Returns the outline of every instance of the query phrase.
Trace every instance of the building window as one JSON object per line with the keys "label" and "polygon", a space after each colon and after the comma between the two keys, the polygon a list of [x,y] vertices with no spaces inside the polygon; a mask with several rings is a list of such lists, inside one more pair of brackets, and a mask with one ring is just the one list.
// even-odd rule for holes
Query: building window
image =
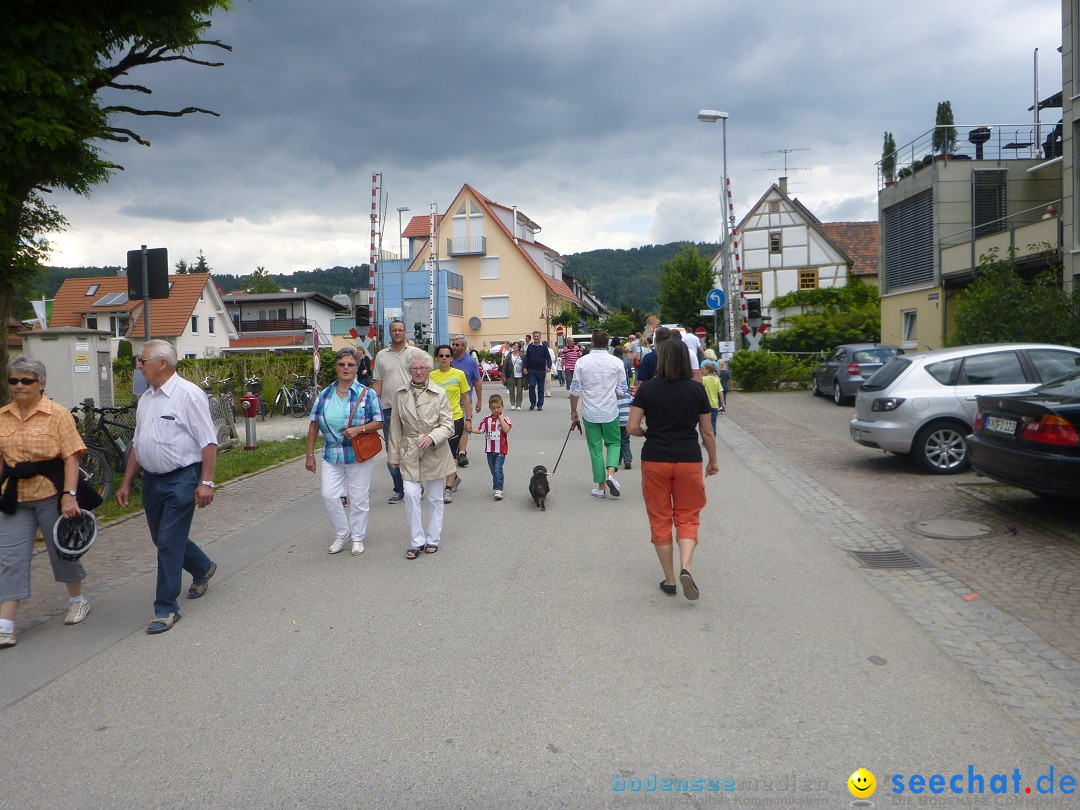
{"label": "building window", "polygon": [[914,347],[917,343],[917,310],[905,310],[901,312],[902,323],[901,327],[902,343],[905,348]]}
{"label": "building window", "polygon": [[447,296],[447,311],[449,316],[463,316],[463,299],[455,296]]}
{"label": "building window", "polygon": [[768,202],[768,213],[780,213],[780,200],[773,200]]}
{"label": "building window", "polygon": [[87,296],[91,296],[95,294],[98,290],[100,286],[99,284],[91,284],[88,288],[85,294]]}
{"label": "building window", "polygon": [[818,288],[818,271],[816,270],[803,270],[799,271],[799,290],[812,290]]}
{"label": "building window", "polygon": [[481,296],[481,305],[482,309],[481,314],[482,318],[510,318],[509,299],[508,295],[501,296]]}
{"label": "building window", "polygon": [[191,334],[198,334],[198,316],[194,315],[191,318]]}
{"label": "building window", "polygon": [[213,335],[215,334],[215,317],[209,315],[207,320],[208,328],[208,334]]}
{"label": "building window", "polygon": [[446,274],[447,284],[447,288],[451,290],[456,290],[460,291],[463,290],[463,277],[458,273],[447,271]]}
{"label": "building window", "polygon": [[92,317],[88,316],[86,319],[86,328],[92,330],[97,330],[98,326],[98,321],[97,317]]}
{"label": "building window", "polygon": [[743,274],[743,283],[744,291],[748,293],[761,293],[762,275],[760,272],[749,272]]}
{"label": "building window", "polygon": [[486,257],[481,260],[481,266],[480,279],[497,279],[500,277],[499,264],[499,257]]}
{"label": "building window", "polygon": [[782,231],[769,231],[769,250],[770,254],[778,254],[782,253]]}

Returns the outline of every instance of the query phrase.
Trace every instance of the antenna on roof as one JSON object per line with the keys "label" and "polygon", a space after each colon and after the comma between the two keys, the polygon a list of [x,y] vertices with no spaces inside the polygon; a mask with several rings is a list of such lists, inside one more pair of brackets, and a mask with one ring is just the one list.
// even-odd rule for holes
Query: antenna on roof
{"label": "antenna on roof", "polygon": [[[781,149],[764,151],[763,154],[779,153],[784,155],[784,163],[783,170],[784,176],[788,176],[789,171],[802,171],[809,170],[809,167],[788,167],[788,154],[797,151],[810,151],[810,148],[785,148]],[[780,167],[770,167],[766,170],[773,171],[779,171]]]}

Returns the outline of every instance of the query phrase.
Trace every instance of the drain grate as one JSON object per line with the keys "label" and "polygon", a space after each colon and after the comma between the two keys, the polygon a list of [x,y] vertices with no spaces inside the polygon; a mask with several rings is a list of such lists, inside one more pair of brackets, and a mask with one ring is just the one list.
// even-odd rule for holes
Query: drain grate
{"label": "drain grate", "polygon": [[911,569],[927,567],[927,563],[922,559],[903,549],[884,551],[848,551],[852,556],[856,558],[863,567],[874,569],[888,569],[892,570]]}

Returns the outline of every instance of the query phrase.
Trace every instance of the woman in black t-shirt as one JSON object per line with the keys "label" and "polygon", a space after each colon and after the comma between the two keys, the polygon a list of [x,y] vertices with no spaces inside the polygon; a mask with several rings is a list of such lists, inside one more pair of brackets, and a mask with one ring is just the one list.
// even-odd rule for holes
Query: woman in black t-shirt
{"label": "woman in black t-shirt", "polygon": [[681,567],[679,578],[686,598],[692,600],[699,598],[699,590],[690,572],[694,550],[697,545],[701,510],[706,504],[699,433],[708,455],[705,477],[718,473],[715,440],[711,425],[711,410],[704,385],[693,379],[688,349],[681,340],[665,340],[657,346],[657,368],[655,377],[640,385],[632,402],[627,430],[632,435],[646,437],[641,453],[642,490],[650,525],[651,539],[665,576],[659,587],[670,596],[677,592],[673,558],[672,527],[679,547]]}

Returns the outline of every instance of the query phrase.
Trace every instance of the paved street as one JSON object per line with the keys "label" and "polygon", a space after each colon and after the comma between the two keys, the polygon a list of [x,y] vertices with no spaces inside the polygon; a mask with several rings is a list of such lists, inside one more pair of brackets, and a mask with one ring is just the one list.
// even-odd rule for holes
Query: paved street
{"label": "paved street", "polygon": [[[983,773],[1023,774],[1013,806],[1069,806],[1069,797],[1037,795],[1036,777],[1080,773],[1079,665],[1066,637],[1075,544],[1052,520],[968,476],[942,481],[850,443],[844,425],[851,412],[805,394],[736,395],[719,431],[721,475],[708,480],[710,499],[694,571],[703,596],[696,604],[659,592],[660,571],[648,542],[637,469],[621,472],[623,498],[592,499],[584,440],[572,436],[553,483],[547,513],[536,511],[525,491],[532,464],[553,466],[569,424],[566,395],[559,392],[541,413],[513,412],[506,501],[495,503],[478,445],[447,519],[440,554],[406,561],[402,508],[386,504],[389,476],[377,469],[367,550],[360,558],[325,553],[331,535],[314,478],[296,461],[220,488],[213,507],[199,511],[194,534],[221,567],[205,598],[182,604],[183,622],[159,637],[145,635],[153,593],[153,559],[141,516],[109,526],[86,560],[93,610],[83,626],[62,626],[63,589],[50,581],[44,558],[35,559],[34,597],[20,614],[20,643],[0,653],[0,725],[4,740],[24,753],[6,769],[0,807],[404,807],[849,806],[848,775],[863,766],[878,775],[877,807],[920,796],[891,794],[892,776]],[[915,519],[959,516],[992,526],[995,534],[977,541],[930,541],[904,527]],[[929,563],[902,571],[864,569],[848,552],[910,549]],[[647,790],[652,776],[706,781],[700,793],[691,781],[673,793]],[[996,553],[1017,571],[1006,575],[992,563]]]}

